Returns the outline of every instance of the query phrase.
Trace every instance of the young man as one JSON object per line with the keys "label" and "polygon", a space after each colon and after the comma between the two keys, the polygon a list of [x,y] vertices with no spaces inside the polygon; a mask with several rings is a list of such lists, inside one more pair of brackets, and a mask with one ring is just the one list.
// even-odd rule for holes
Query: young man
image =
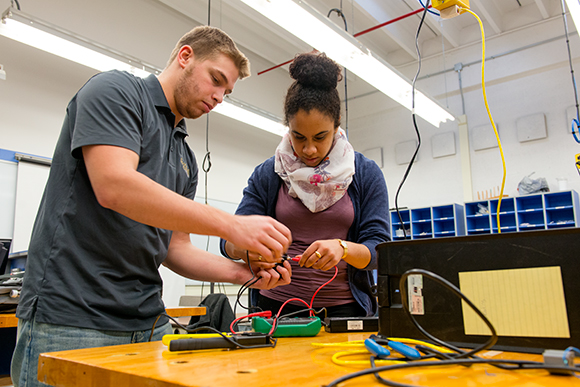
{"label": "young man", "polygon": [[[185,141],[187,134],[184,118],[198,118],[221,102],[224,95],[232,92],[236,81],[249,75],[249,62],[226,34],[216,28],[198,27],[186,34],[178,43],[167,66],[160,75],[141,79],[127,73],[115,71],[98,74],[86,83],[70,102],[54,155],[50,174],[31,238],[23,289],[17,313],[19,319],[18,340],[12,363],[12,377],[15,387],[36,386],[39,353],[147,341],[156,317],[165,310],[161,297],[162,282],[157,268],[162,264],[181,275],[204,281],[243,283],[252,278],[246,264],[231,261],[196,248],[190,242],[189,233],[219,236],[262,256],[266,261],[274,262],[287,250],[292,236],[287,228],[271,218],[259,216],[234,216],[194,201],[198,171],[195,157]],[[267,289],[290,282],[290,266],[286,261],[284,268],[260,270],[257,274],[261,278],[254,287]],[[158,340],[172,329],[164,316],[156,325],[154,339]]]}

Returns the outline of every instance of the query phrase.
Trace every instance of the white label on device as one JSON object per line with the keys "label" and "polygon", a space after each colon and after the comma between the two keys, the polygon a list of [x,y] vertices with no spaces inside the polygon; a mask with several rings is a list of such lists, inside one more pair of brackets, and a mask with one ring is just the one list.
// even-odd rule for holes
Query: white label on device
{"label": "white label on device", "polygon": [[362,330],[363,328],[363,321],[361,320],[350,320],[348,321],[347,322],[347,330]]}
{"label": "white label on device", "polygon": [[424,315],[424,300],[422,292],[423,286],[422,275],[418,274],[419,275],[408,275],[408,301],[410,313],[414,315]]}

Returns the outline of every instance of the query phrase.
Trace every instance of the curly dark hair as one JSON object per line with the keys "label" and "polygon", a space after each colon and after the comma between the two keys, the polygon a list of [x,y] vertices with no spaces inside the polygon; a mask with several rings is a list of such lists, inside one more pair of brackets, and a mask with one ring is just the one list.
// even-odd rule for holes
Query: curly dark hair
{"label": "curly dark hair", "polygon": [[308,113],[310,110],[315,109],[328,116],[334,121],[335,127],[340,126],[341,103],[337,87],[338,82],[342,80],[341,67],[335,62],[324,54],[316,53],[306,53],[297,55],[294,60],[289,69],[290,75],[295,81],[289,88],[286,95],[284,106],[284,122],[287,127],[289,125],[289,121],[299,110],[303,110]]}

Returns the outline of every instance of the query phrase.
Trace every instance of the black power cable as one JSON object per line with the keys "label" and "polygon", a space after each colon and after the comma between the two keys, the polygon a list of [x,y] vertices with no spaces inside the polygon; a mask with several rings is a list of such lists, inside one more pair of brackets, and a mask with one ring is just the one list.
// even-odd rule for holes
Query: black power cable
{"label": "black power cable", "polygon": [[[345,119],[344,124],[345,122],[345,132],[348,140],[348,98],[347,75],[347,70],[345,66],[344,71],[344,78],[345,100]],[[343,19],[345,32],[348,32],[346,17],[342,11],[342,0],[341,2],[340,9],[336,8],[331,9],[328,13],[327,17],[330,17],[331,13],[335,12]]]}
{"label": "black power cable", "polygon": [[[456,359],[470,357],[481,351],[485,350],[493,346],[497,341],[497,334],[494,327],[484,314],[456,287],[451,283],[438,275],[422,269],[413,269],[405,272],[400,279],[399,286],[403,308],[407,315],[418,330],[426,337],[430,340],[442,346],[461,354]],[[411,275],[421,275],[431,279],[439,283],[462,299],[484,322],[490,330],[491,336],[487,342],[469,352],[465,352],[458,348],[435,337],[422,328],[410,312],[408,302],[406,280]]]}
{"label": "black power cable", "polygon": [[580,134],[580,114],[577,88],[572,61],[572,58],[570,46],[567,21],[565,9],[564,0],[561,1],[562,12],[563,22],[564,20],[566,42],[567,46],[569,63],[572,80],[573,87],[574,91],[576,114],[576,118],[572,120],[572,133],[574,138],[576,142],[580,143],[580,139],[577,134]]}
{"label": "black power cable", "polygon": [[[431,272],[420,269],[412,269],[407,271],[401,276],[399,284],[403,308],[419,331],[429,339],[444,347],[454,350],[455,354],[446,354],[430,349],[426,350],[421,346],[415,347],[421,351],[445,359],[438,361],[412,361],[407,363],[380,367],[374,367],[374,358],[371,358],[372,368],[347,375],[337,379],[326,385],[326,387],[334,387],[348,380],[367,375],[374,374],[378,381],[385,385],[397,387],[416,387],[412,385],[394,382],[381,377],[378,373],[398,369],[424,367],[440,367],[446,365],[457,365],[470,366],[474,364],[488,364],[506,370],[524,370],[541,369],[558,372],[566,371],[570,373],[580,373],[580,368],[574,367],[548,365],[542,362],[515,360],[485,359],[475,357],[476,353],[489,348],[497,342],[497,335],[491,323],[479,309],[454,285],[445,279]],[[471,307],[490,329],[491,337],[487,342],[469,352],[464,351],[431,335],[421,327],[410,313],[408,304],[406,280],[411,275],[421,275],[437,282],[453,292]]]}
{"label": "black power cable", "polygon": [[[209,150],[209,125],[210,117],[209,119],[209,112],[206,116],[206,137],[205,135],[206,142],[205,146],[206,150],[206,154],[204,156],[202,164],[202,169],[204,173],[204,201],[207,206],[208,204],[208,174],[211,169],[211,153]],[[211,0],[208,0],[208,20],[207,25],[210,26],[211,24]],[[209,251],[210,237],[208,234],[206,244],[206,251]],[[214,294],[214,283],[210,281],[210,294]],[[203,282],[202,284],[202,300],[203,298]],[[219,283],[218,288],[219,290]]]}
{"label": "black power cable", "polygon": [[249,345],[245,345],[241,344],[230,336],[225,334],[214,328],[210,326],[204,326],[190,329],[180,323],[174,318],[170,316],[165,313],[161,313],[157,318],[153,326],[149,340],[150,342],[153,335],[155,325],[158,320],[161,316],[166,316],[171,320],[180,328],[191,334],[200,332],[205,333],[209,331],[219,335],[227,341],[234,345],[234,348],[248,349],[269,347],[274,348],[277,343],[277,339],[273,339],[272,337],[268,336],[269,340],[268,344]]}
{"label": "black power cable", "polygon": [[[240,300],[244,292],[257,282],[258,282],[260,278],[256,276],[251,266],[249,255],[249,251],[246,250],[246,258],[249,269],[253,277],[247,281],[242,285],[238,291],[233,311],[235,317],[236,315],[236,309],[238,304],[244,309],[250,311],[251,304],[247,307],[242,304]],[[234,330],[236,329],[237,323],[234,326]]]}
{"label": "black power cable", "polygon": [[[459,360],[431,361],[414,362],[373,368],[350,374],[335,380],[324,387],[335,387],[344,382],[355,378],[371,374],[399,369],[423,367],[440,367],[446,365],[463,365],[467,366],[475,364],[489,364],[495,366],[510,365],[512,369],[525,370],[543,369],[550,371],[580,373],[580,369],[576,367],[556,366],[547,365],[543,363],[539,362],[515,360],[481,359],[463,359]],[[379,376],[378,381],[385,385],[397,387],[417,387],[416,385],[412,385],[394,382],[383,378]]]}
{"label": "black power cable", "polygon": [[427,0],[424,5],[424,11],[422,15],[421,20],[416,33],[415,42],[416,50],[418,57],[418,68],[415,76],[412,82],[412,119],[418,141],[416,149],[411,159],[397,190],[395,198],[395,207],[403,232],[404,239],[407,239],[407,235],[403,220],[399,208],[398,199],[401,189],[405,182],[409,174],[421,146],[421,136],[416,122],[415,105],[415,85],[419,74],[421,70],[421,55],[418,41],[419,35],[429,9],[430,1]]}

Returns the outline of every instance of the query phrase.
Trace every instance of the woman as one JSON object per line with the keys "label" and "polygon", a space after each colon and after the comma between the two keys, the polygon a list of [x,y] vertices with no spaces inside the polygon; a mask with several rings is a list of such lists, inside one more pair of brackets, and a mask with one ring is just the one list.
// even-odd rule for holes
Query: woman
{"label": "woman", "polygon": [[[296,57],[290,67],[290,75],[295,81],[288,90],[284,107],[285,123],[289,128],[273,156],[257,167],[249,180],[236,214],[258,214],[271,216],[291,229],[293,241],[288,252],[289,257],[301,256],[299,263],[292,262],[292,284],[265,291],[252,292],[252,304],[275,313],[287,299],[298,297],[309,303],[316,289],[333,277],[335,265],[338,269],[338,276],[317,294],[313,304],[314,310],[325,306],[328,317],[373,316],[377,309],[376,300],[371,290],[373,283],[372,270],[377,268],[375,245],[390,240],[388,194],[383,175],[376,163],[353,150],[343,130],[339,128],[341,101],[336,87],[341,78],[341,67],[323,54],[301,54]],[[228,257],[259,261],[261,257],[257,254],[239,249],[229,242],[222,241],[222,253]],[[304,304],[292,302],[284,307],[283,314],[306,308]]]}

